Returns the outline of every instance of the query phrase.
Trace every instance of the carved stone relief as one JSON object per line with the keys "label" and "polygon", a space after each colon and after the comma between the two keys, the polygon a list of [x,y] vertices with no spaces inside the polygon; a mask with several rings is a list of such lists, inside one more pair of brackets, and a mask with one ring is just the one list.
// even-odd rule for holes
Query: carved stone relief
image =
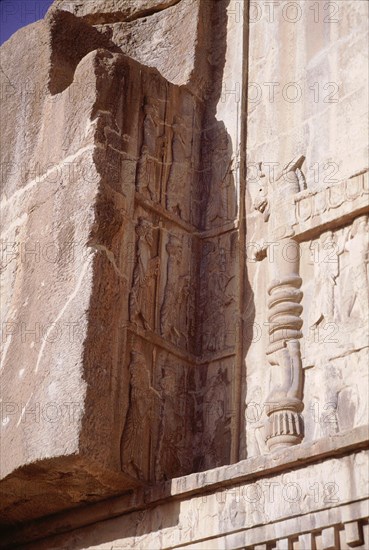
{"label": "carved stone relief", "polygon": [[145,198],[158,203],[159,193],[157,175],[157,163],[156,159],[150,156],[148,145],[142,145],[141,154],[137,167],[137,174],[136,181],[137,189]]}
{"label": "carved stone relief", "polygon": [[236,276],[234,270],[236,254],[236,242],[232,236],[220,238],[203,242],[203,262],[201,268],[200,310],[202,323],[202,349],[204,353],[211,352],[220,352],[235,345],[236,332],[236,313],[235,309],[236,303]]}
{"label": "carved stone relief", "polygon": [[316,190],[308,189],[298,194],[295,198],[295,225],[294,229],[296,234],[303,234],[321,226],[323,232],[328,223],[335,223],[339,219],[343,219],[346,217],[352,217],[353,213],[362,211],[367,208],[369,191],[368,182],[368,171],[325,188]]}
{"label": "carved stone relief", "polygon": [[[331,435],[364,424],[367,413],[368,374],[366,365],[369,359],[368,332],[367,320],[369,315],[368,294],[368,278],[367,261],[369,249],[368,228],[368,215],[357,216],[351,224],[337,229],[324,231],[317,238],[301,244],[301,267],[304,278],[303,292],[304,317],[303,334],[303,365],[305,369],[305,415],[306,436],[308,440]],[[356,384],[359,376],[361,383]]]}
{"label": "carved stone relief", "polygon": [[160,105],[158,100],[150,99],[146,98],[143,110],[143,137],[139,161],[138,160],[136,179],[136,190],[140,193],[147,199],[156,203],[160,201],[161,187],[161,175],[163,168],[163,159],[165,151],[164,124],[160,111]]}
{"label": "carved stone relief", "polygon": [[[368,294],[368,215],[363,213],[367,207],[367,173],[356,176],[331,188],[318,191],[301,190],[305,185],[300,161],[300,175],[296,177],[296,186],[293,191],[293,173],[287,178],[291,183],[289,194],[282,184],[278,189],[278,181],[287,179],[283,174],[272,183],[264,177],[262,164],[259,168],[259,195],[254,201],[254,207],[264,215],[260,218],[250,212],[248,221],[249,235],[247,249],[248,270],[252,288],[263,287],[268,272],[268,296],[266,302],[258,296],[258,307],[250,322],[253,327],[252,342],[248,357],[248,387],[246,401],[247,446],[249,455],[262,454],[277,447],[272,442],[278,442],[273,433],[290,436],[287,416],[287,410],[278,416],[274,415],[275,403],[286,404],[285,397],[296,382],[304,380],[303,403],[301,386],[299,390],[300,404],[296,403],[296,408],[304,408],[304,439],[311,440],[341,432],[364,424],[367,411],[365,395],[368,390],[368,374],[364,365],[369,361],[367,321],[369,313]],[[265,350],[271,367],[269,383],[267,375],[261,374],[253,364]],[[304,201],[314,206],[304,222],[301,217],[305,208]],[[279,206],[274,220],[272,209],[274,199]],[[285,278],[297,275],[295,287]],[[266,423],[266,432],[262,420],[264,415],[275,421]],[[297,344],[295,352],[291,348],[291,341]],[[284,302],[283,291],[290,297]],[[279,345],[285,346],[276,354]],[[356,382],[359,375],[362,385]],[[288,311],[282,309],[288,303]],[[318,207],[324,210],[323,217]],[[269,332],[265,336],[265,325]]]}
{"label": "carved stone relief", "polygon": [[[260,195],[255,201],[255,209],[259,210],[268,224],[268,238],[261,249],[268,250],[269,283],[268,290],[268,312],[269,342],[266,353],[271,369],[271,388],[267,401],[268,406],[265,439],[270,450],[300,443],[303,437],[303,426],[300,414],[303,409],[303,375],[300,344],[302,321],[301,317],[302,309],[301,305],[302,293],[300,289],[302,282],[299,272],[299,262],[300,254],[299,245],[293,238],[294,211],[291,207],[294,200],[294,196],[302,190],[305,184],[301,167],[305,159],[301,155],[287,165],[274,183],[270,181],[260,187]],[[263,259],[263,253],[256,259]]]}
{"label": "carved stone relief", "polygon": [[133,272],[133,281],[129,299],[130,321],[147,330],[153,330],[154,326],[154,310],[155,282],[159,267],[159,257],[154,255],[153,249],[155,246],[152,223],[140,217],[136,226],[136,251],[135,266]]}
{"label": "carved stone relief", "polygon": [[161,335],[178,346],[188,349],[190,341],[194,334],[195,308],[195,290],[190,272],[191,258],[191,238],[184,235],[179,235],[169,234],[165,248],[166,268],[164,293],[160,313],[160,325]]}
{"label": "carved stone relief", "polygon": [[348,321],[356,319],[363,321],[368,318],[369,306],[369,281],[368,277],[369,251],[369,215],[364,215],[355,219],[351,227],[345,232],[344,241],[343,271],[346,270],[346,276],[345,276],[340,289],[341,299],[343,303],[341,313],[342,317]]}
{"label": "carved stone relief", "polygon": [[170,158],[171,162],[169,172],[166,190],[166,206],[168,210],[185,220],[189,220],[190,215],[189,208],[189,200],[188,191],[191,187],[194,165],[193,167],[192,143],[193,125],[191,116],[184,117],[176,115],[172,123],[171,154]]}
{"label": "carved stone relief", "polygon": [[235,173],[237,166],[236,153],[231,150],[229,138],[224,131],[220,131],[219,134],[208,136],[208,140],[205,144],[205,149],[203,163],[204,163],[205,201],[206,207],[204,211],[205,217],[205,225],[207,228],[218,227],[228,222],[235,220],[237,214],[236,193],[236,177]]}
{"label": "carved stone relief", "polygon": [[368,409],[369,376],[367,366],[369,359],[368,347],[353,352],[344,354],[338,357],[321,359],[314,367],[305,371],[305,389],[304,393],[305,409],[304,419],[305,423],[305,439],[308,441],[332,435],[364,425],[367,421]]}
{"label": "carved stone relief", "polygon": [[160,352],[156,361],[155,387],[160,397],[160,403],[158,421],[154,427],[152,447],[153,466],[156,480],[160,481],[173,478],[183,472],[190,472],[192,465],[192,451],[189,444],[191,440],[190,433],[191,424],[188,417],[188,395],[187,372],[188,366],[174,357],[164,352]]}
{"label": "carved stone relief", "polygon": [[313,329],[317,327],[321,322],[328,323],[333,322],[335,315],[335,292],[336,280],[339,274],[339,256],[340,252],[336,238],[332,231],[328,231],[321,234],[318,240],[313,242],[310,247],[311,252],[314,257],[314,295],[309,323],[309,327]]}
{"label": "carved stone relief", "polygon": [[368,257],[369,253],[368,216],[364,215],[355,219],[351,225],[332,231],[326,231],[316,239],[302,245],[302,260],[306,281],[304,288],[306,295],[305,336],[304,365],[308,367],[332,358],[366,346],[366,320],[369,314],[368,293]]}
{"label": "carved stone relief", "polygon": [[234,359],[229,359],[202,366],[195,396],[197,406],[196,423],[196,428],[193,441],[194,453],[198,462],[197,467],[202,470],[228,463],[230,459],[232,428],[232,422],[235,416],[235,412],[233,408],[232,387],[232,382],[234,375]]}
{"label": "carved stone relief", "polygon": [[[19,31],[2,46],[1,73],[4,107],[3,190],[5,277],[1,282],[6,304],[4,349],[1,373],[1,440],[6,453],[1,457],[2,495],[0,522],[10,523],[1,533],[15,548],[189,548],[300,549],[368,548],[364,448],[367,444],[368,346],[368,179],[363,129],[366,121],[364,50],[365,2],[273,2],[274,13],[267,2],[184,0],[57,0],[45,20]],[[262,185],[252,214],[248,198],[245,220],[246,158],[280,159],[293,149],[307,151],[308,164],[301,155],[286,166],[276,178]],[[304,174],[333,158],[343,181],[317,181],[307,190]],[[256,265],[246,265],[244,244],[250,242],[253,226],[259,243]],[[56,245],[55,261],[43,263],[51,245]],[[295,101],[285,90],[301,88],[303,95]],[[326,488],[340,482],[334,501]],[[289,447],[277,456],[251,457]],[[244,400],[248,405],[246,430],[242,425]],[[27,260],[14,246],[26,244]],[[263,89],[256,102],[248,92]],[[59,255],[62,246],[68,247],[67,259]],[[83,247],[74,255],[72,249],[76,241]],[[295,445],[325,437],[317,444]],[[59,10],[68,4],[74,15]],[[23,532],[23,541],[9,541]]]}
{"label": "carved stone relief", "polygon": [[156,416],[158,402],[162,397],[152,385],[151,380],[151,364],[148,364],[147,353],[146,355],[140,351],[132,350],[129,366],[129,401],[127,414],[122,436],[121,444],[122,460],[122,469],[127,473],[141,480],[148,479],[150,471],[150,460],[149,437],[151,430],[151,426]]}

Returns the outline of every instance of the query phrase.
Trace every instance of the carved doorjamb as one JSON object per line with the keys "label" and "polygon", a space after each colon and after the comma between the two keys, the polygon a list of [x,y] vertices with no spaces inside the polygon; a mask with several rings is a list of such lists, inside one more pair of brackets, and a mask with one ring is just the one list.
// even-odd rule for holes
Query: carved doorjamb
{"label": "carved doorjamb", "polygon": [[267,250],[273,257],[269,258],[268,313],[267,321],[269,341],[266,351],[267,359],[271,367],[271,386],[267,401],[267,421],[265,427],[265,439],[269,451],[298,444],[303,440],[303,420],[301,414],[304,407],[303,400],[303,372],[300,345],[302,321],[302,307],[301,302],[303,294],[301,290],[302,279],[299,274],[300,246],[294,239],[293,222],[294,209],[293,204],[295,194],[303,190],[306,184],[301,169],[305,156],[300,156],[287,165],[276,179],[260,189],[261,196],[255,201],[254,207],[264,215],[264,221],[268,223],[268,238],[257,260],[263,259]]}

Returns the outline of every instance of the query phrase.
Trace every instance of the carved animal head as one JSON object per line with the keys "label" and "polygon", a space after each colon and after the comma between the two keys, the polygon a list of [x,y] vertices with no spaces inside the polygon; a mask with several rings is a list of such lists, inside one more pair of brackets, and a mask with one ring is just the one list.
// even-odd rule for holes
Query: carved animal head
{"label": "carved animal head", "polygon": [[258,195],[256,197],[254,201],[254,209],[260,211],[258,212],[264,213],[264,212],[268,205],[268,199],[266,194],[265,193],[265,189],[261,186],[258,191]]}
{"label": "carved animal head", "polygon": [[258,175],[257,173],[259,187],[255,198],[253,204],[254,209],[260,211],[258,212],[264,213],[268,206],[268,182],[262,169],[262,162],[259,162],[258,165]]}
{"label": "carved animal head", "polygon": [[268,190],[268,184],[266,183],[259,186],[258,190],[258,194],[254,200],[253,205],[254,209],[258,211],[263,214],[264,221],[268,221],[270,213],[269,209]]}

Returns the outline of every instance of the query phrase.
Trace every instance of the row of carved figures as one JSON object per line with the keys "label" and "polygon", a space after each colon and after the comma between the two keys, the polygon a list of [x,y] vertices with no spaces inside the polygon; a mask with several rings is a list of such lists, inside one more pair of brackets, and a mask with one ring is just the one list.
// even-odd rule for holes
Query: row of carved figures
{"label": "row of carved figures", "polygon": [[[189,214],[188,198],[190,194],[186,197],[186,189],[190,184],[194,168],[192,145],[192,121],[177,115],[168,129],[161,118],[159,112],[159,106],[154,102],[147,102],[144,107],[143,134],[142,146],[137,168],[136,183],[137,190],[147,199],[155,203],[160,203],[162,193],[165,193],[165,205],[168,210],[182,218],[188,220]],[[160,189],[162,184],[165,190]]]}
{"label": "row of carved figures", "polygon": [[[261,212],[268,227],[267,243],[280,244],[273,247],[273,261],[269,261],[268,310],[269,344],[266,350],[266,356],[272,372],[270,392],[268,398],[268,421],[266,425],[265,437],[269,450],[297,444],[303,440],[303,368],[300,342],[302,337],[302,280],[300,276],[300,244],[294,239],[293,222],[293,206],[295,195],[305,189],[305,179],[302,172],[304,157],[300,156],[286,166],[274,183],[260,188],[261,196],[255,200],[254,208]],[[314,300],[316,304],[314,317],[311,321],[312,326],[332,319],[334,290],[340,256],[345,249],[350,256],[350,269],[355,271],[352,283],[353,289],[350,300],[350,312],[355,302],[364,315],[368,311],[367,304],[361,298],[368,289],[367,269],[368,257],[368,216],[364,215],[357,218],[335,251],[335,262],[317,262]],[[165,246],[167,259],[166,264],[164,295],[159,312],[161,336],[175,343],[187,346],[191,335],[190,324],[195,322],[195,294],[189,273],[182,274],[183,240],[178,236],[170,235]],[[136,256],[130,300],[130,320],[151,331],[154,308],[154,299],[160,267],[159,255],[152,257],[153,243],[153,228],[151,223],[140,217],[136,227]],[[234,300],[227,287],[233,277],[228,273],[224,251],[220,247],[219,260],[215,269],[208,272],[206,278],[206,290],[204,302],[198,301],[203,313],[203,348],[215,352],[226,333],[227,320],[223,309]],[[324,232],[321,237],[322,250],[329,239],[333,242],[333,235],[329,232]],[[281,226],[287,228],[281,236]],[[256,259],[264,259],[265,253]]]}
{"label": "row of carved figures", "polygon": [[[209,250],[205,250],[202,264],[203,270],[200,274],[199,288],[195,288],[190,265],[192,258],[190,237],[176,235],[170,234],[167,239],[163,259],[155,252],[161,245],[154,242],[155,229],[151,223],[143,218],[139,218],[136,227],[135,261],[129,303],[130,322],[149,331],[155,330],[155,303],[157,292],[158,280],[162,277],[165,282],[163,296],[159,311],[159,321],[160,333],[163,338],[182,348],[189,349],[191,340],[194,347],[199,340],[195,328],[200,322],[202,329],[200,345],[202,349],[209,352],[220,351],[230,345],[235,332],[234,327],[227,327],[227,311],[235,302],[232,289],[232,283],[235,277],[227,268],[227,251],[213,243]],[[196,315],[196,306],[197,294],[200,311]]]}
{"label": "row of carved figures", "polygon": [[[182,347],[187,347],[192,325],[194,321],[193,300],[194,293],[192,290],[190,272],[182,274],[183,244],[181,238],[171,234],[166,245],[166,272],[161,275],[165,277],[164,295],[160,309],[160,332],[162,337]],[[129,300],[129,307],[130,321],[148,331],[154,331],[154,325],[156,286],[161,267],[159,254],[152,257],[153,251],[156,247],[154,240],[154,229],[152,223],[140,217],[136,226],[135,263],[133,273],[133,280]]]}
{"label": "row of carved figures", "polygon": [[[237,160],[229,151],[229,141],[225,132],[217,137],[216,152],[208,143],[208,150],[202,161],[204,167],[200,168],[200,154],[199,147],[196,143],[196,130],[194,126],[193,116],[175,116],[172,124],[168,124],[161,118],[159,105],[152,100],[144,104],[143,134],[139,160],[137,165],[136,182],[136,190],[146,199],[156,204],[162,203],[168,211],[184,220],[193,222],[194,214],[191,210],[196,206],[196,212],[200,208],[200,217],[205,218],[207,226],[216,225],[235,218],[236,206],[235,188],[233,174]],[[201,178],[201,186],[193,184]],[[199,194],[199,188],[205,191]]]}

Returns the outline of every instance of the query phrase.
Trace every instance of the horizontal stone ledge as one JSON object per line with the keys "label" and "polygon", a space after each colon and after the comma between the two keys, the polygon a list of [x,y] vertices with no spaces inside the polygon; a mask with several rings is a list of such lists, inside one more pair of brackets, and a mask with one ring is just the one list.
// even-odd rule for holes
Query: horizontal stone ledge
{"label": "horizontal stone ledge", "polygon": [[330,186],[324,189],[312,191],[308,190],[302,192],[295,197],[295,222],[293,229],[296,240],[301,242],[316,237],[325,230],[332,230],[349,223],[355,218],[369,212],[369,204],[368,171]]}
{"label": "horizontal stone ledge", "polygon": [[[277,540],[285,539],[295,539],[300,536],[313,533],[311,538],[322,530],[339,526],[345,530],[345,522],[359,521],[367,518],[369,502],[366,498],[365,500],[358,501],[338,506],[333,509],[331,508],[289,518],[267,524],[260,525],[253,528],[226,534],[222,537],[214,537],[201,541],[196,541],[195,543],[183,544],[173,547],[177,549],[206,550],[210,548],[238,548],[245,547],[249,548],[253,546],[255,550],[257,545],[263,545],[267,548],[272,544],[276,544]],[[303,548],[310,548],[310,546],[303,546]]]}
{"label": "horizontal stone ledge", "polygon": [[145,197],[140,193],[136,191],[135,194],[135,201],[144,208],[151,211],[184,230],[192,237],[202,239],[214,238],[233,231],[237,231],[239,228],[239,220],[236,218],[221,225],[213,228],[203,230],[189,222],[181,218],[177,215],[171,212],[160,203],[151,201]]}
{"label": "horizontal stone ledge", "polygon": [[[369,214],[369,171],[363,173],[325,188],[318,190],[307,189],[295,195],[290,206],[294,210],[289,221],[282,219],[281,225],[274,228],[268,238],[275,242],[291,236],[298,242],[302,242],[317,238],[323,231],[334,230],[349,224],[357,217]],[[264,233],[262,217],[253,211],[248,213],[247,217],[251,225],[256,225],[259,232]],[[253,243],[251,238],[249,244]]]}
{"label": "horizontal stone ledge", "polygon": [[[197,493],[212,492],[221,487],[236,485],[244,482],[253,481],[286,470],[294,469],[332,457],[339,456],[369,448],[369,426],[361,426],[352,430],[348,430],[332,436],[305,443],[264,455],[249,458],[233,464],[198,473],[185,476],[168,481],[166,484],[170,484],[171,488],[170,497],[176,497],[189,496]],[[158,500],[168,495],[158,496],[165,486],[154,486],[151,494]]]}
{"label": "horizontal stone ledge", "polygon": [[192,224],[184,220],[178,216],[172,213],[168,210],[161,204],[150,201],[136,191],[135,194],[135,200],[138,204],[151,211],[163,217],[170,222],[178,226],[185,231],[191,235],[196,236],[200,235],[198,228]]}
{"label": "horizontal stone ledge", "polygon": [[207,352],[197,355],[177,346],[177,345],[170,341],[165,339],[158,333],[152,330],[147,330],[134,324],[134,323],[127,322],[126,324],[122,325],[122,328],[127,330],[132,334],[161,349],[165,350],[173,355],[186,362],[189,367],[207,366],[211,363],[234,357],[236,356],[236,347],[228,348],[215,352]]}
{"label": "horizontal stone ledge", "polygon": [[186,499],[195,495],[214,492],[221,488],[239,485],[246,482],[254,481],[288,470],[302,468],[308,465],[330,458],[358,452],[369,447],[369,426],[361,426],[348,431],[311,442],[306,442],[291,448],[266,455],[249,458],[234,464],[220,467],[210,470],[177,478],[152,486],[138,489],[130,493],[81,508],[77,508],[17,527],[13,533],[4,534],[0,548],[6,548],[8,543],[19,544],[36,540],[57,534],[68,532],[97,522],[111,519],[129,513],[154,506],[170,500]]}

